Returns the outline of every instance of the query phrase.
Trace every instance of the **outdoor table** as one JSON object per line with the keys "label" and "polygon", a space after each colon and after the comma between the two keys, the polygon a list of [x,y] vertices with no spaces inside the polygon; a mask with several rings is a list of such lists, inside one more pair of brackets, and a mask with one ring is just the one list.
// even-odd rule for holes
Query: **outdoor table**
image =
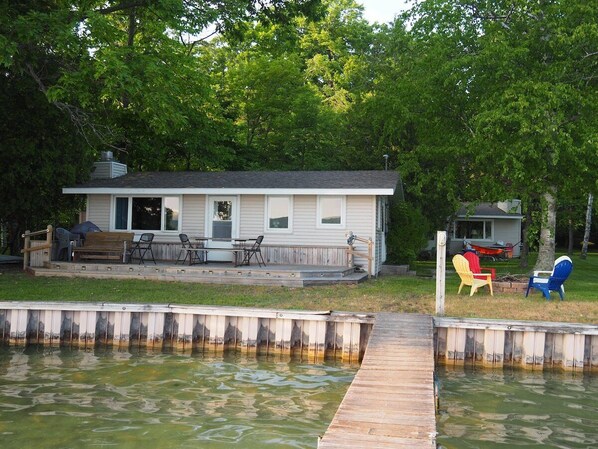
{"label": "outdoor table", "polygon": [[[243,250],[248,239],[232,238],[217,238],[201,237],[197,237],[193,239],[197,241],[202,245],[202,249],[205,253],[205,259],[206,263],[208,262],[207,257],[209,250],[220,251],[229,251],[233,254],[233,258],[232,262],[235,267],[241,265],[243,258]],[[209,241],[216,242],[228,242],[232,243],[232,248],[211,248],[204,245]]]}

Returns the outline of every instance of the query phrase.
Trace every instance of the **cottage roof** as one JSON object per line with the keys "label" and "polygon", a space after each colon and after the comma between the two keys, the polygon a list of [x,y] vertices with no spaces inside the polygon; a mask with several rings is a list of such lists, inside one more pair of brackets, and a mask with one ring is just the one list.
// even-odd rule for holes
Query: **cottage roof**
{"label": "cottage roof", "polygon": [[343,194],[366,195],[392,195],[400,178],[397,171],[239,171],[209,172],[189,171],[187,172],[138,172],[110,179],[96,179],[77,186],[64,188],[63,192],[69,194],[181,194],[296,194]]}
{"label": "cottage roof", "polygon": [[523,216],[518,213],[508,212],[494,203],[481,203],[476,205],[466,204],[462,205],[462,206],[457,213],[457,217],[462,218],[520,218]]}

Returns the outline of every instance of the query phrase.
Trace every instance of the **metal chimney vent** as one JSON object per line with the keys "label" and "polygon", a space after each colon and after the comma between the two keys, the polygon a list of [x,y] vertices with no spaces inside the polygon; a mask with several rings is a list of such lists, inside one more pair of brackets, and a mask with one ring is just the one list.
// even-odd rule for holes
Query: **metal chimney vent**
{"label": "metal chimney vent", "polygon": [[102,151],[101,153],[100,160],[103,161],[112,161],[113,159],[113,155],[112,151]]}

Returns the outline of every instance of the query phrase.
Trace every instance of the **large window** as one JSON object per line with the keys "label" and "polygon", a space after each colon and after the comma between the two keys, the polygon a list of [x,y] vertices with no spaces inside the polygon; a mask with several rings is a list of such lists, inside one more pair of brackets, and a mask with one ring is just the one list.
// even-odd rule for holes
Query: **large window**
{"label": "large window", "polygon": [[292,229],[292,197],[288,196],[268,196],[266,200],[266,230],[271,231],[290,232]]}
{"label": "large window", "polygon": [[318,227],[331,227],[340,228],[345,226],[345,196],[318,196],[318,212],[317,221]]}
{"label": "large window", "polygon": [[180,197],[117,197],[115,200],[114,228],[118,230],[149,231],[179,231],[179,225],[180,203]]}
{"label": "large window", "polygon": [[454,238],[461,240],[465,239],[478,240],[493,240],[493,222],[490,220],[457,220],[455,223],[454,234]]}

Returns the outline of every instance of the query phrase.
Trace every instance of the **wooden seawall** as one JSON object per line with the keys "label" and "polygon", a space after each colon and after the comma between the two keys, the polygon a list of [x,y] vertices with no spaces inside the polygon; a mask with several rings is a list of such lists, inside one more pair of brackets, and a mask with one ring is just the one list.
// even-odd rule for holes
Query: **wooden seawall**
{"label": "wooden seawall", "polygon": [[431,316],[399,314],[378,314],[370,338],[361,367],[352,383],[328,429],[319,442],[318,449],[358,449],[379,448],[412,449],[436,449],[435,397],[434,384],[433,322]]}
{"label": "wooden seawall", "polygon": [[18,346],[33,344],[72,346],[87,349],[102,346],[121,348],[143,347],[156,350],[205,351],[239,350],[251,354],[277,354],[316,361],[331,358],[362,364],[328,429],[319,442],[319,449],[359,448],[436,449],[434,363],[457,364],[477,364],[490,367],[515,366],[532,369],[559,369],[575,371],[598,371],[598,325],[444,318],[422,315],[381,313],[375,315],[330,312],[310,312],[203,306],[28,302],[0,302],[0,343]]}
{"label": "wooden seawall", "polygon": [[598,371],[598,326],[566,323],[472,319],[441,318],[435,317],[434,321],[435,325],[435,354],[437,363],[456,365],[473,364],[488,367],[499,368],[505,366],[514,366],[532,370],[559,369],[566,371]]}
{"label": "wooden seawall", "polygon": [[289,355],[318,360],[333,358],[353,363],[359,362],[363,356],[374,318],[370,315],[345,313],[286,311],[242,308],[162,305],[23,302],[0,302],[0,343],[15,345],[40,344],[54,346],[70,346],[89,349],[101,344],[118,348],[143,347],[156,350],[169,349],[185,351],[200,350],[219,351],[237,349],[250,353]]}

